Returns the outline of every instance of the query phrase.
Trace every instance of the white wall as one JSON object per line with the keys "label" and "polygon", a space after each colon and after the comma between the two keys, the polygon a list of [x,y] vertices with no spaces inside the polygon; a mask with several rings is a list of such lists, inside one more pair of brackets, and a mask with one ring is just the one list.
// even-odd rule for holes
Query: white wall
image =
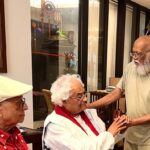
{"label": "white wall", "polygon": [[[5,10],[5,24],[6,30],[6,44],[7,64],[7,68],[8,68],[7,72],[2,75],[10,77],[17,80],[21,81],[25,83],[32,84],[32,80],[31,55],[31,45],[30,16],[30,0],[4,0]],[[28,127],[33,127],[33,107],[32,92],[29,93],[25,95],[26,99],[29,109],[30,110],[26,111],[26,115],[24,123],[21,125]]]}

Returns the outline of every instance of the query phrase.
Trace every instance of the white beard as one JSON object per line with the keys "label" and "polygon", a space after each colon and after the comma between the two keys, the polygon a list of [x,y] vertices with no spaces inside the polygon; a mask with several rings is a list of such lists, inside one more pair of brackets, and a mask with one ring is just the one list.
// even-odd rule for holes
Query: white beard
{"label": "white beard", "polygon": [[143,64],[136,65],[135,63],[136,70],[138,75],[143,76],[150,74],[150,56],[148,55],[145,59]]}
{"label": "white beard", "polygon": [[136,70],[138,75],[143,76],[144,76],[148,73],[146,73],[144,65],[143,65],[139,64],[141,65],[136,66]]}

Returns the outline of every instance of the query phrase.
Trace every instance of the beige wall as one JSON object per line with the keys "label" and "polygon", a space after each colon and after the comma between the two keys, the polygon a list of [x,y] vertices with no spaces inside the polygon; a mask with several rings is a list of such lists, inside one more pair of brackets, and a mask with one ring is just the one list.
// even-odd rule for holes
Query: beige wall
{"label": "beige wall", "polygon": [[[31,42],[30,37],[31,39],[30,22],[30,0],[4,0],[5,10],[5,19],[6,35],[7,59],[7,63],[8,73],[5,73],[2,75],[10,77],[17,80],[21,81],[25,83],[32,84],[32,78],[31,57]],[[29,127],[33,127],[33,111],[32,96],[32,92],[29,93],[25,95],[26,99],[29,109],[26,113],[25,122],[21,125]]]}

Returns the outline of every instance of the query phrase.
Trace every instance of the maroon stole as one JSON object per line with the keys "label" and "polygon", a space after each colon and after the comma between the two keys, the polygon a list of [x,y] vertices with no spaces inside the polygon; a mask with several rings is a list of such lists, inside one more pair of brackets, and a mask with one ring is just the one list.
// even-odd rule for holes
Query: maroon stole
{"label": "maroon stole", "polygon": [[[70,120],[75,124],[78,126],[87,134],[83,127],[79,124],[72,114],[67,111],[64,107],[56,106],[55,109],[56,114],[60,115]],[[86,124],[97,137],[99,134],[98,132],[93,125],[83,110],[80,114],[81,118],[83,119]]]}

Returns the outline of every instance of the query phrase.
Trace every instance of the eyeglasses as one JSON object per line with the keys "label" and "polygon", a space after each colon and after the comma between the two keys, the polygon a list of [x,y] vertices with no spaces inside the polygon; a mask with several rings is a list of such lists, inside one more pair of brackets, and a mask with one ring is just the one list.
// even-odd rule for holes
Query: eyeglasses
{"label": "eyeglasses", "polygon": [[144,56],[144,53],[140,52],[131,52],[130,55],[132,57],[140,58]]}
{"label": "eyeglasses", "polygon": [[19,103],[23,106],[22,107],[25,105],[26,101],[26,100],[24,97],[21,99],[21,103]]}
{"label": "eyeglasses", "polygon": [[132,57],[140,58],[144,56],[145,54],[145,53],[150,52],[150,50],[147,50],[149,51],[145,51],[143,54],[143,52],[131,52],[130,55]]}
{"label": "eyeglasses", "polygon": [[22,107],[23,108],[26,102],[26,99],[24,97],[22,98],[17,101],[16,102],[16,103],[18,107]]}
{"label": "eyeglasses", "polygon": [[86,96],[87,98],[87,92],[83,92],[85,93],[79,93],[75,96],[70,97],[70,98],[75,99],[79,101],[83,100]]}

